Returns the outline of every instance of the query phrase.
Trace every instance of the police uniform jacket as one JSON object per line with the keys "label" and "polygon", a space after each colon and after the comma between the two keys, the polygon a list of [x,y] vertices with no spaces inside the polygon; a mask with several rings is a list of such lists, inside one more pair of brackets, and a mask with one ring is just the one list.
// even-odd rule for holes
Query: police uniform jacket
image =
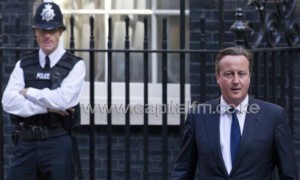
{"label": "police uniform jacket", "polygon": [[[66,77],[62,81],[60,87],[55,89],[51,89],[48,87],[42,88],[26,87],[25,85],[24,72],[21,66],[21,59],[16,64],[14,69],[11,75],[6,88],[3,94],[2,103],[4,111],[10,114],[16,115],[22,117],[29,117],[34,115],[47,113],[47,109],[65,110],[69,108],[73,107],[79,103],[80,97],[83,91],[84,83],[84,79],[86,72],[85,65],[83,60],[79,60],[74,66]],[[62,48],[57,48],[54,52],[49,55],[50,61],[50,67],[55,66],[61,58],[66,52],[66,50]],[[46,56],[41,49],[38,52],[39,59],[38,60],[41,67],[44,68],[45,64],[45,58]],[[20,91],[25,88],[29,88],[26,93],[26,97],[20,94]],[[37,74],[36,78],[47,78],[45,74]]]}

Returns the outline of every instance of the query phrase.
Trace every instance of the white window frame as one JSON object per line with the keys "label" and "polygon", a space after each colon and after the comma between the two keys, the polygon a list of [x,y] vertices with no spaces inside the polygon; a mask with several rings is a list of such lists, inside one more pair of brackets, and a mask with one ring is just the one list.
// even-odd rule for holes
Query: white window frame
{"label": "white window frame", "polygon": [[[151,16],[151,49],[157,49],[157,29],[158,25],[157,18],[158,15],[173,16],[179,16],[181,10],[161,9],[157,9],[157,0],[152,0],[152,5],[151,9],[111,9],[111,0],[106,0],[105,2],[104,9],[81,9],[73,10],[61,9],[63,14],[84,15],[103,15],[105,24],[105,38],[108,34],[108,20],[109,16],[114,14],[123,15],[146,15]],[[99,109],[107,104],[107,69],[105,72],[105,82],[95,82],[95,124],[107,124],[107,115],[103,111]],[[162,84],[157,82],[157,68],[152,68],[152,75],[151,79],[154,80],[148,84],[149,99],[149,103],[154,109],[162,104]],[[130,83],[130,104],[133,109],[143,104],[144,100],[143,89],[143,83]],[[120,107],[125,105],[125,83],[112,82],[112,105],[115,107]],[[80,122],[83,124],[89,124],[89,112],[85,109],[88,108],[90,103],[89,98],[89,84],[88,80],[85,84],[85,90],[80,101],[82,107],[81,112],[82,117]],[[178,83],[167,84],[168,88],[168,105],[171,109],[171,106],[178,107],[180,100],[180,93],[179,91],[180,87]],[[176,110],[172,109],[168,114],[168,125],[178,125],[180,122],[180,117]],[[130,123],[133,125],[143,125],[143,115],[140,111],[136,113],[130,113]],[[119,112],[112,112],[112,124],[117,125],[125,124],[125,115]],[[158,113],[149,113],[149,125],[161,125],[162,120],[161,113],[157,112]],[[190,100],[190,84],[186,83],[185,86],[185,104],[187,109],[191,103]],[[151,67],[157,67],[157,53],[152,53]],[[106,55],[105,68],[107,68],[107,53]],[[186,10],[184,14],[189,15],[189,10]],[[106,40],[105,46],[107,49],[107,38]],[[54,2],[61,3],[61,0]]]}

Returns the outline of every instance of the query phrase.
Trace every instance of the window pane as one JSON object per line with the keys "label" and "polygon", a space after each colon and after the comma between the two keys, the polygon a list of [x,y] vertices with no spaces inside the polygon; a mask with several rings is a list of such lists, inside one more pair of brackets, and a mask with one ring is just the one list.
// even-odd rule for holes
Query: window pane
{"label": "window pane", "polygon": [[[177,1],[171,0],[157,0],[157,9],[180,9],[180,0],[175,0]],[[187,0],[185,0],[185,9],[189,9],[189,1]]]}
{"label": "window pane", "polygon": [[[103,0],[57,1],[64,11],[78,9],[87,10],[94,10],[96,11],[100,9],[104,10],[117,9],[152,9],[151,5],[154,0]],[[75,48],[89,48],[90,34],[90,28],[89,23],[90,15],[88,15],[83,11],[79,11],[85,13],[81,14],[75,15],[75,29],[74,34]],[[130,49],[137,50],[143,49],[144,41],[144,30],[143,15],[129,15],[130,21],[129,33]],[[112,41],[113,49],[117,49],[121,50],[125,48],[125,17],[122,15],[112,15]],[[152,19],[151,18],[157,15],[148,15],[148,48],[161,49],[162,31],[162,17],[159,15],[157,21]],[[104,14],[102,15],[95,15],[94,37],[96,49],[106,49],[107,37],[107,30],[105,16]],[[143,53],[130,53],[130,82],[143,82],[143,70],[144,62]],[[179,36],[180,32],[179,21],[179,17],[172,15],[165,15],[168,20],[168,49],[179,49]],[[125,58],[124,53],[113,53],[113,81],[118,82],[123,82],[125,79]],[[157,54],[149,53],[149,82],[161,82],[161,54]],[[168,55],[168,81],[172,83],[179,83],[179,53],[173,53]],[[107,57],[106,54],[102,52],[95,55],[95,81],[105,81]],[[180,1],[162,0],[157,0],[156,4],[158,9],[179,9],[179,5]],[[69,19],[71,15],[67,13],[64,16],[67,29],[64,33],[64,39],[65,47],[69,48],[70,32],[69,28],[70,26]],[[85,59],[87,67],[87,72],[89,72],[89,53],[77,52],[79,53],[75,53]],[[189,25],[187,16],[186,21],[186,48],[188,48],[188,33]],[[153,27],[158,30],[152,31],[151,26],[152,26],[151,22],[154,22]],[[153,43],[150,35],[153,34],[154,41]],[[186,54],[186,62],[188,63],[189,58]],[[186,72],[188,73],[188,66],[186,64]],[[89,73],[87,73],[87,80],[89,80]],[[155,46],[151,46],[152,42]],[[186,5],[189,3],[186,0]]]}
{"label": "window pane", "polygon": [[85,9],[104,9],[104,1],[106,0],[81,0],[77,1],[71,0],[73,1],[67,0],[63,0],[65,1],[59,0],[54,0],[54,2],[58,4],[62,9],[70,10]]}
{"label": "window pane", "polygon": [[[129,16],[130,20],[129,31],[129,35],[130,49],[135,50],[142,50],[144,42],[144,21],[143,23],[144,16],[139,16],[135,15],[133,16]],[[117,15],[112,15],[113,32],[112,30],[113,49],[118,49],[120,50],[125,49],[125,39],[126,33],[125,16]],[[143,68],[144,62],[143,53],[130,53],[130,82],[143,82]],[[125,53],[114,53],[112,59],[113,57],[113,81],[124,82],[125,78]],[[147,31],[150,32],[150,24]],[[151,45],[149,41],[149,48]],[[151,69],[148,70],[151,71]]]}
{"label": "window pane", "polygon": [[149,0],[113,0],[111,1],[112,9],[150,9],[149,2]]}
{"label": "window pane", "polygon": [[[90,18],[90,15],[76,15],[74,16],[75,20],[74,35],[74,40],[75,48],[80,48],[85,49],[89,48],[90,44],[90,26],[89,22]],[[94,32],[94,38],[95,48],[98,49],[105,49],[106,45],[106,40],[107,38],[104,33],[105,32],[103,24],[104,24],[104,16],[102,15],[95,15],[94,18],[95,27]],[[95,80],[98,81],[104,81],[105,77],[105,54],[103,53],[96,53],[95,56]],[[70,31],[70,16],[72,15],[65,15],[64,18],[65,18],[65,22],[67,29],[64,33],[64,47],[69,48],[70,36],[71,36]],[[87,72],[89,72],[89,54],[85,52],[76,52],[76,54],[84,59],[86,64],[87,70]],[[87,73],[86,78],[88,81],[89,79],[89,73]]]}
{"label": "window pane", "polygon": [[[167,49],[180,49],[180,24],[178,16],[171,16],[167,17]],[[168,57],[168,82],[173,83],[179,83],[180,79],[180,57],[179,53],[169,53],[167,59]],[[162,49],[162,38],[163,33],[162,31],[163,27],[162,22],[165,17],[159,16],[158,19],[158,30],[157,45],[158,49]],[[157,66],[158,82],[162,82],[162,63],[161,54],[158,58]],[[189,55],[185,55],[185,62],[186,82],[189,82]],[[185,24],[186,34],[185,36],[186,42],[185,46],[188,50],[188,40],[189,34],[187,30],[189,29],[188,16],[186,19],[186,26]]]}

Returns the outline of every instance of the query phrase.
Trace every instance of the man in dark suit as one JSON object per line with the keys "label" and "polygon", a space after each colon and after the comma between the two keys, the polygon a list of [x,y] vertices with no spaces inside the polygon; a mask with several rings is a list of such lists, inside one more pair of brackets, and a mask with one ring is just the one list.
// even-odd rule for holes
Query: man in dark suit
{"label": "man in dark suit", "polygon": [[250,84],[252,57],[251,53],[245,49],[235,47],[231,47],[220,51],[217,56],[215,65],[216,71],[216,79],[221,91],[221,97],[195,106],[191,108],[187,116],[185,127],[185,132],[182,143],[180,152],[175,162],[172,174],[172,180],[187,180],[194,179],[197,170],[199,180],[207,179],[216,180],[226,179],[243,180],[261,180],[272,179],[272,175],[275,167],[277,167],[280,179],[285,179],[298,180],[293,140],[284,109],[279,106],[253,98],[248,95],[248,91]]}

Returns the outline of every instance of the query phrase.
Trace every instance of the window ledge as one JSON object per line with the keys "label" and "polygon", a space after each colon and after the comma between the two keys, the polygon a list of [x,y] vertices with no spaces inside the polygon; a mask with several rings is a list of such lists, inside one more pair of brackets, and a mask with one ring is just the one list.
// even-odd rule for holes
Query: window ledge
{"label": "window ledge", "polygon": [[[107,84],[102,82],[95,83],[95,101],[94,108],[91,107],[89,99],[89,82],[86,82],[85,90],[80,100],[81,108],[81,124],[85,125],[90,123],[89,118],[90,113],[95,113],[95,124],[103,125],[107,124],[107,114],[111,113],[113,125],[125,125],[125,112],[130,112],[130,125],[143,125],[144,123],[144,87],[143,83],[130,83],[130,106],[126,107],[125,102],[125,83],[112,83],[112,107],[109,109],[107,105]],[[168,115],[168,125],[178,125],[180,122],[180,112],[185,112],[190,103],[190,84],[185,84],[185,108],[180,106],[180,95],[179,84],[167,84],[167,104],[163,110],[162,101],[162,85],[158,83],[148,83],[148,90],[149,94],[148,101],[148,106],[145,108],[148,115],[148,121],[149,125],[162,125],[162,114],[167,111]]]}

